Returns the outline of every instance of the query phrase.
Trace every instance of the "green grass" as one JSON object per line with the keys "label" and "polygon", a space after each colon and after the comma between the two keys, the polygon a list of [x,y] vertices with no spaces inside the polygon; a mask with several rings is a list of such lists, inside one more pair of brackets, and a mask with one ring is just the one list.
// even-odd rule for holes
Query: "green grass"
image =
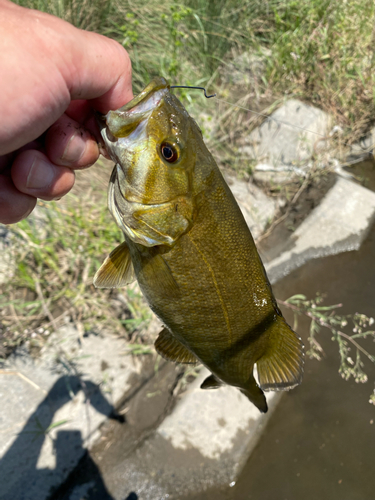
{"label": "green grass", "polygon": [[92,191],[82,189],[68,195],[65,202],[39,203],[38,216],[26,219],[12,227],[12,253],[15,263],[15,273],[9,283],[0,286],[0,303],[3,343],[8,350],[28,338],[35,347],[43,345],[44,339],[55,329],[67,322],[73,322],[83,336],[86,332],[100,333],[105,332],[117,333],[134,342],[143,340],[139,335],[148,325],[152,315],[136,284],[130,285],[127,289],[111,290],[100,290],[95,288],[92,283],[95,272],[114,247],[123,241],[122,235],[106,208],[106,193],[101,190],[101,195]]}
{"label": "green grass", "polygon": [[352,136],[349,140],[357,139],[358,134],[366,130],[375,117],[375,80],[374,71],[375,32],[374,28],[375,14],[375,3],[370,0],[349,0],[345,1],[333,0],[298,1],[278,2],[274,9],[274,18],[270,28],[273,34],[269,45],[272,51],[272,57],[269,62],[268,75],[269,82],[275,91],[296,92],[306,99],[334,114],[336,118]]}

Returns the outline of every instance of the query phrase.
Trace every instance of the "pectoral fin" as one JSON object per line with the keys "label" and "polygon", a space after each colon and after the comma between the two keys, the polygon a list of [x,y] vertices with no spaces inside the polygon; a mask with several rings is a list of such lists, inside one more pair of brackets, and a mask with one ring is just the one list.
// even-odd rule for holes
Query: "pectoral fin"
{"label": "pectoral fin", "polygon": [[134,270],[127,244],[124,242],[115,248],[105,260],[95,275],[93,282],[96,288],[116,288],[123,287],[133,282],[135,278]]}
{"label": "pectoral fin", "polygon": [[159,334],[158,338],[155,342],[155,346],[156,350],[161,356],[170,361],[186,364],[196,364],[198,361],[194,355],[174,337],[168,329],[164,328]]}
{"label": "pectoral fin", "polygon": [[205,390],[208,389],[216,389],[222,386],[223,384],[212,374],[208,377],[207,377],[201,385],[200,388]]}

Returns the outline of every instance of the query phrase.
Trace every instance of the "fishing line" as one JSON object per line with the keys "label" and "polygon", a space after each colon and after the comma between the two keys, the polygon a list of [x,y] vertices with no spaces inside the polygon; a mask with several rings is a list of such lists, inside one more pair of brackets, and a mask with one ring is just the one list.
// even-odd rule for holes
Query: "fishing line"
{"label": "fishing line", "polygon": [[223,99],[217,98],[217,94],[207,95],[205,87],[195,86],[186,86],[174,85],[169,88],[183,88],[196,89],[203,90],[206,98],[211,98],[216,97],[216,102],[217,101],[225,103],[233,107],[239,108],[252,113],[259,116],[266,118],[267,120],[274,121],[275,123],[287,126],[304,131],[308,132],[323,138],[325,139],[328,137],[325,135],[323,135],[311,130],[276,119],[269,115],[263,114],[236,104],[230,102]]}
{"label": "fishing line", "polygon": [[236,104],[230,102],[223,99],[220,99],[216,97],[216,101],[219,101],[227,104],[250,112],[254,114],[259,116],[264,117],[268,120],[274,121],[275,123],[288,126],[294,128],[314,134],[325,139],[328,137],[325,135],[320,134],[314,131],[301,127],[279,120],[276,119],[269,115],[263,114]]}

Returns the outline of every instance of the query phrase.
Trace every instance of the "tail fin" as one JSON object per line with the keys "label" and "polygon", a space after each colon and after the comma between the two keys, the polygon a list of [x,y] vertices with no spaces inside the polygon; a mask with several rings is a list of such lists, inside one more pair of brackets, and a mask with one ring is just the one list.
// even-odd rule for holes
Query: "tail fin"
{"label": "tail fin", "polygon": [[302,380],[304,363],[304,346],[299,336],[291,329],[282,316],[278,316],[276,321],[271,326],[269,332],[268,346],[264,355],[256,362],[260,387],[264,390],[288,390],[300,384]]}

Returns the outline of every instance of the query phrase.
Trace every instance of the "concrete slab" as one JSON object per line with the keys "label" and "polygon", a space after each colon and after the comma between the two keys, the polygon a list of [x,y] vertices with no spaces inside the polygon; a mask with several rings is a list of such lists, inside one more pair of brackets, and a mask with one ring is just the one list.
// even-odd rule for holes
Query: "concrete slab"
{"label": "concrete slab", "polygon": [[1,403],[0,430],[0,499],[41,500],[48,498],[51,491],[61,484],[77,464],[92,441],[98,437],[98,428],[102,422],[114,413],[114,408],[127,391],[133,390],[142,383],[141,364],[125,354],[126,343],[122,338],[91,336],[80,338],[78,331],[69,325],[50,337],[48,344],[37,359],[32,359],[26,349],[19,349],[4,363],[0,372],[0,399]]}
{"label": "concrete slab", "polygon": [[375,193],[346,179],[338,178],[334,186],[323,199],[320,204],[303,222],[294,233],[289,248],[271,262],[265,265],[268,276],[272,284],[278,280],[311,259],[336,254],[341,252],[359,249],[375,217]]}
{"label": "concrete slab", "polygon": [[235,479],[261,435],[262,431],[282,395],[278,393],[268,393],[269,412],[264,416],[235,388],[226,386],[216,390],[204,391],[199,387],[209,373],[205,368],[182,397],[170,415],[166,417],[156,431],[130,456],[118,462],[105,475],[104,480],[113,499],[120,500],[127,498],[133,492],[139,500],[159,500],[163,499],[176,500],[193,493],[203,491],[213,484],[230,484]]}
{"label": "concrete slab", "polygon": [[277,210],[280,205],[278,199],[268,197],[261,189],[252,183],[237,179],[235,176],[228,173],[224,173],[224,177],[237,201],[248,226],[254,238],[258,238],[264,231],[268,223],[274,219]]}
{"label": "concrete slab", "polygon": [[297,164],[310,158],[312,154],[321,144],[322,138],[329,133],[332,123],[330,116],[321,110],[294,99],[289,99],[246,138],[244,146],[240,148],[241,153],[247,155],[252,159],[273,165],[288,164]]}
{"label": "concrete slab", "polygon": [[[244,446],[247,452],[253,447],[254,442],[243,442],[233,450],[233,443],[238,433],[244,432],[246,435],[253,434],[252,439],[256,434],[254,430],[254,422],[264,422],[266,416],[260,414],[258,409],[253,405],[235,387],[227,386],[216,390],[202,391],[199,386],[210,373],[207,369],[203,369],[196,381],[189,387],[189,391],[184,397],[184,401],[179,403],[171,416],[167,417],[156,432],[169,441],[175,449],[180,449],[184,450],[194,448],[198,450],[204,457],[219,460],[224,453],[231,451],[234,470],[241,463],[244,452]],[[266,394],[268,403],[273,407],[276,393],[270,392]]]}

